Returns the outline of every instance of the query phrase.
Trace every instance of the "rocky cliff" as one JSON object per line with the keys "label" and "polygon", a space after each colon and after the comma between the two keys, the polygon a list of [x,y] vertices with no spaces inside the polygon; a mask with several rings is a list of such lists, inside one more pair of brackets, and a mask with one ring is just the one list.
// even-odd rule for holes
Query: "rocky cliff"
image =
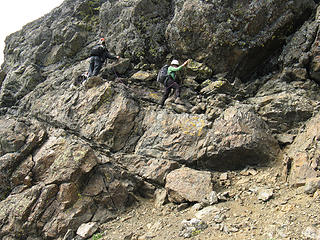
{"label": "rocky cliff", "polygon": [[[275,175],[273,180],[266,178],[266,182],[288,186],[287,190],[305,186],[305,193],[319,195],[320,181],[320,154],[317,142],[320,136],[319,94],[320,72],[319,29],[320,9],[316,0],[269,0],[231,1],[209,0],[66,0],[61,6],[6,38],[5,59],[0,71],[0,238],[5,240],[22,239],[88,239],[95,233],[107,229],[106,225],[144,198],[156,198],[156,205],[160,208],[168,201],[181,209],[186,204],[201,203],[202,207],[228,201],[236,203],[249,188],[234,188],[228,193],[235,180],[239,181],[266,168]],[[164,108],[158,106],[164,87],[155,81],[158,69],[173,59],[191,60],[180,76],[184,104],[176,104],[168,100]],[[84,84],[76,85],[77,77],[88,70],[90,49],[100,37],[106,37],[109,52],[122,56],[119,61],[109,61],[102,69],[99,76],[90,78]],[[320,233],[312,230],[292,236],[272,235],[283,239],[319,239]],[[118,238],[109,238],[107,233],[104,239],[150,239],[146,235],[139,238],[133,234],[121,238],[119,233]],[[257,197],[265,203],[274,195],[266,190]],[[204,228],[200,223],[198,228],[194,227],[190,236],[198,235]],[[262,239],[266,237],[237,237],[229,239]],[[179,234],[172,238],[160,237],[154,239],[177,239]],[[104,237],[96,234],[92,238],[98,239]],[[251,189],[251,193],[260,193]],[[189,236],[184,232],[180,236]]]}

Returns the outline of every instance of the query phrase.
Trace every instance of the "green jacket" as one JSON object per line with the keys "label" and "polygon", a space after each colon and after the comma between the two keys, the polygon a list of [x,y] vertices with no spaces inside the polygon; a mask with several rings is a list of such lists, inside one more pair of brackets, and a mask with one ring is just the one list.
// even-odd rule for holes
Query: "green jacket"
{"label": "green jacket", "polygon": [[183,66],[181,66],[177,67],[169,66],[167,74],[171,76],[174,81],[175,79],[175,72],[176,72],[182,69]]}

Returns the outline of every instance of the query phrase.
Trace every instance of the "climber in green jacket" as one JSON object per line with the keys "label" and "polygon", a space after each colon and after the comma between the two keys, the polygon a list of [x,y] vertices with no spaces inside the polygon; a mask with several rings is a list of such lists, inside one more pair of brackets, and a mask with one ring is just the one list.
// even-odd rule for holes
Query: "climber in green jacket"
{"label": "climber in green jacket", "polygon": [[164,83],[165,88],[165,92],[160,103],[161,106],[163,106],[170,93],[171,89],[173,89],[175,90],[175,94],[176,100],[175,98],[175,103],[182,104],[184,104],[183,103],[180,98],[180,85],[177,83],[176,78],[176,72],[181,70],[187,63],[188,65],[189,60],[185,61],[180,67],[178,60],[172,60],[171,65],[169,66],[167,74],[168,76]]}

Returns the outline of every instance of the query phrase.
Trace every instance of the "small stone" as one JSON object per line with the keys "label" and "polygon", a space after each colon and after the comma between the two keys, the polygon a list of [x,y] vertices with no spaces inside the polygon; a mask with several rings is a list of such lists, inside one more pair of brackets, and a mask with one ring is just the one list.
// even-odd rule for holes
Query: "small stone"
{"label": "small stone", "polygon": [[229,192],[222,192],[221,194],[221,192],[217,194],[219,200],[222,201],[227,201],[229,197]]}
{"label": "small stone", "polygon": [[226,172],[227,173],[222,173],[220,176],[220,180],[224,181],[227,180],[228,180],[228,173]]}
{"label": "small stone", "polygon": [[77,231],[77,235],[78,235],[84,238],[88,238],[92,236],[97,230],[98,228],[98,224],[95,222],[88,222],[90,223],[85,223],[81,225],[80,226]]}
{"label": "small stone", "polygon": [[265,202],[272,198],[273,196],[273,190],[271,189],[260,189],[258,192],[258,199]]}
{"label": "small stone", "polygon": [[160,208],[166,203],[167,203],[168,199],[167,201],[167,191],[164,189],[157,189],[155,192],[155,202],[154,204],[156,208]]}
{"label": "small stone", "polygon": [[195,212],[200,210],[204,208],[202,207],[204,207],[202,203],[198,203],[194,204],[191,208],[191,211]]}
{"label": "small stone", "polygon": [[320,240],[320,229],[315,228],[317,227],[310,226],[306,228],[302,233],[302,235],[309,239]]}
{"label": "small stone", "polygon": [[306,180],[306,184],[304,188],[304,192],[307,194],[314,194],[319,188],[320,190],[320,178],[311,178]]}
{"label": "small stone", "polygon": [[205,222],[196,218],[194,218],[190,220],[183,220],[182,223],[182,228],[179,234],[179,236],[186,238],[189,238],[198,234],[203,230],[207,228],[208,226]]}
{"label": "small stone", "polygon": [[221,213],[217,214],[214,218],[214,221],[217,223],[222,223],[226,218],[227,217],[223,214],[219,214]]}
{"label": "small stone", "polygon": [[215,213],[219,213],[220,211],[220,209],[215,206],[209,206],[205,208],[204,208],[196,213],[195,215],[198,219],[202,219],[209,215],[211,215]]}
{"label": "small stone", "polygon": [[218,196],[216,192],[214,191],[212,191],[209,195],[208,200],[210,205],[212,205],[218,203]]}

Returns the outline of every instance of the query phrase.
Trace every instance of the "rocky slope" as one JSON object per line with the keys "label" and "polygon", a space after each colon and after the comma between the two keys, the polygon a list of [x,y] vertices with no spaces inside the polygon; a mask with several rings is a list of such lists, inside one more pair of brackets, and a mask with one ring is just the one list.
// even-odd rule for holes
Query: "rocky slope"
{"label": "rocky slope", "polygon": [[[314,0],[272,1],[166,0],[162,1],[146,0],[66,0],[62,5],[40,19],[28,24],[20,31],[12,34],[6,38],[5,59],[0,74],[0,194],[0,238],[5,240],[20,239],[175,239],[191,237],[197,239],[320,239],[319,198],[320,185],[318,140],[320,136],[319,94],[319,2]],[[154,80],[161,65],[173,59],[191,60],[179,77],[182,81],[182,105],[168,100],[164,108],[158,106],[164,88]],[[107,45],[111,52],[121,56],[120,60],[106,64],[98,77],[92,77],[82,85],[75,84],[78,76],[88,70],[90,49],[102,35],[107,38]]]}

